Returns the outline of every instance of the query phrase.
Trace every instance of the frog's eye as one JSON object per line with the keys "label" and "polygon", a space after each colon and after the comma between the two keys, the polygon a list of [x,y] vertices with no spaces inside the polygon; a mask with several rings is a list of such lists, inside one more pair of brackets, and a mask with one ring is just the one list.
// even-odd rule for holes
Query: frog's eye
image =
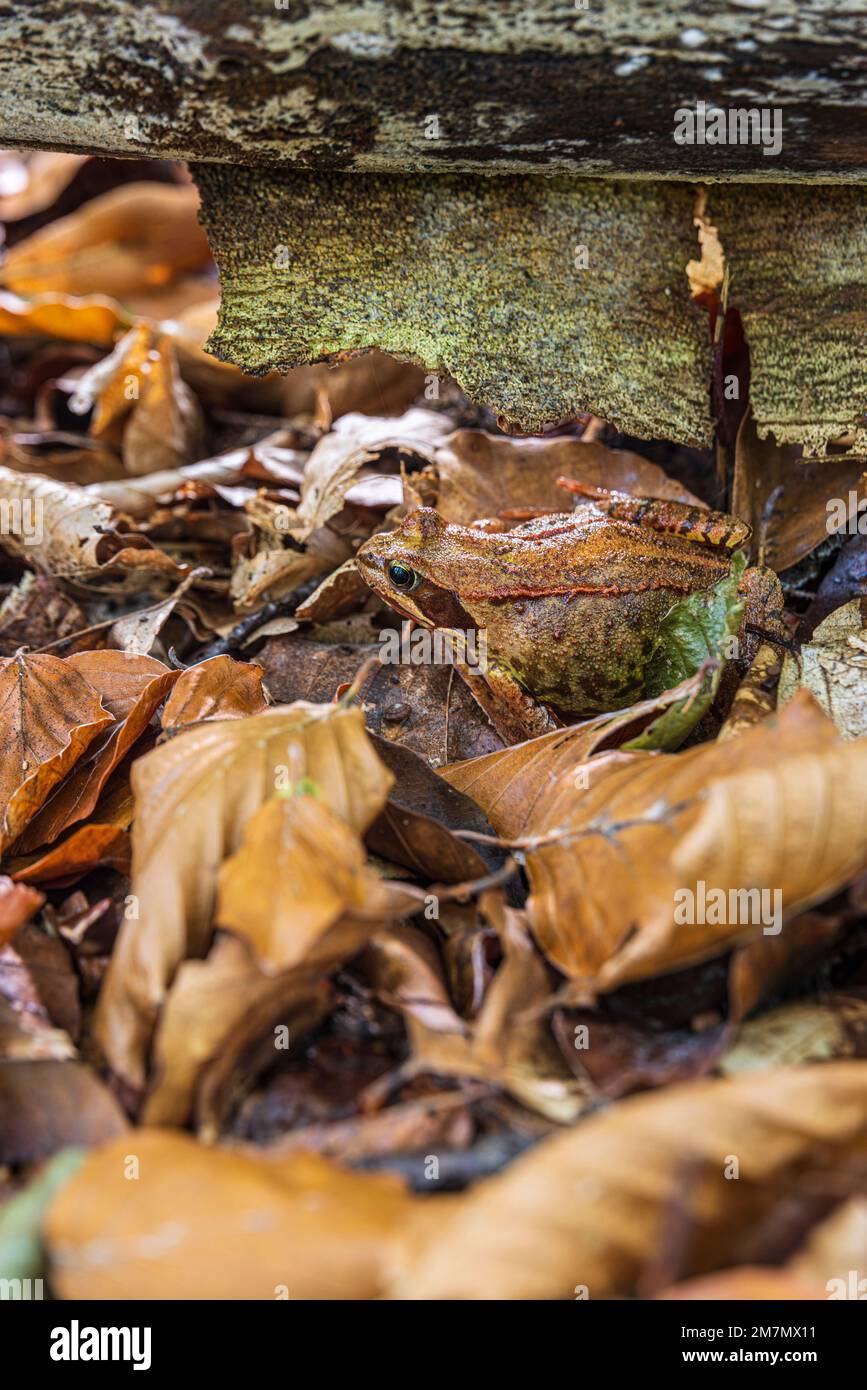
{"label": "frog's eye", "polygon": [[421,581],[421,576],[411,568],[397,562],[391,562],[388,567],[388,577],[392,585],[397,589],[404,592],[408,592],[416,588]]}

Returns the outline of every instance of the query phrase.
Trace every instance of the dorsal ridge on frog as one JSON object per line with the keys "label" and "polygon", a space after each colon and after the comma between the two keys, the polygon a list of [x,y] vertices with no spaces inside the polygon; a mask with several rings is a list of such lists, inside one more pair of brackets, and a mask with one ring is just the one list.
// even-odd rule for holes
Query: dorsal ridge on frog
{"label": "dorsal ridge on frog", "polygon": [[683,595],[710,589],[729,572],[732,550],[749,537],[750,529],[733,517],[667,501],[568,486],[590,498],[571,512],[545,514],[505,532],[448,523],[432,508],[416,508],[394,531],[372,537],[358,552],[359,569],[371,588],[398,613],[426,626],[485,629],[489,659],[516,680],[524,691],[569,717],[581,717],[624,707],[641,698],[645,669],[656,646],[660,622]]}

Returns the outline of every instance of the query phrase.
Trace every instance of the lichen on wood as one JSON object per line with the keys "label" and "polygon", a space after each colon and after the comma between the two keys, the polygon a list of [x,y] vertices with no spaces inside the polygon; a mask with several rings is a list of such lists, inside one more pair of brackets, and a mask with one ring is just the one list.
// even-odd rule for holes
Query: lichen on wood
{"label": "lichen on wood", "polygon": [[760,437],[772,433],[780,443],[805,443],[808,451],[821,456],[830,442],[844,437],[851,452],[867,454],[867,193],[863,188],[777,185],[711,189],[707,211],[717,227],[729,276],[728,303],[740,312],[750,349],[751,371],[750,396]]}
{"label": "lichen on wood", "polygon": [[710,351],[707,318],[691,301],[684,267],[697,246],[692,219],[693,192],[687,185],[579,181],[561,177],[367,176],[307,173],[194,165],[203,201],[202,216],[221,271],[221,321],[208,349],[254,374],[375,347],[451,374],[473,399],[484,402],[508,423],[531,432],[589,409],[634,434],[706,444],[712,434],[708,398]]}

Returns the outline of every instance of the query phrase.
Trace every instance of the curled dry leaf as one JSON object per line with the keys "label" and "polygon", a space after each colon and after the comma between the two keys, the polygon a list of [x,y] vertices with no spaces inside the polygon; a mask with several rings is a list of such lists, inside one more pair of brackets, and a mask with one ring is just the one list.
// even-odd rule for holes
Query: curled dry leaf
{"label": "curled dry leaf", "polygon": [[799,688],[808,689],[832,719],[843,736],[850,739],[863,737],[867,732],[867,599],[854,599],[832,612],[814,629],[811,640],[802,645],[797,657],[786,652],[779,684],[779,704],[785,704]]}
{"label": "curled dry leaf", "polygon": [[863,460],[839,458],[803,459],[801,447],[788,444],[778,445],[771,433],[765,439],[759,439],[752,411],[748,410],[739,427],[736,450],[732,511],[751,526],[753,533],[750,550],[753,561],[769,566],[778,572],[793,566],[829,537],[828,499],[855,496],[860,504],[867,496],[867,476]]}
{"label": "curled dry leaf", "polygon": [[103,295],[76,297],[54,294],[39,294],[25,300],[6,291],[0,291],[0,335],[44,337],[68,342],[85,343],[108,347],[112,346],[117,337],[130,327],[130,319],[120,305]]}
{"label": "curled dry leaf", "polygon": [[733,1076],[777,1066],[790,1066],[852,1055],[855,1051],[853,1036],[867,1027],[867,1001],[832,995],[821,1002],[798,1000],[767,1011],[741,1025],[736,1042],[720,1059],[718,1066],[723,1075]]}
{"label": "curled dry leaf", "polygon": [[144,182],[125,185],[92,199],[75,212],[35,232],[10,250],[0,273],[3,283],[20,295],[53,292],[76,295],[107,294],[124,300],[133,292],[164,286],[177,272],[205,267],[211,259],[206,237],[197,219],[198,193],[193,185],[182,186]]}
{"label": "curled dry leaf", "polygon": [[266,699],[262,688],[263,672],[259,665],[237,661],[226,655],[211,658],[189,668],[181,673],[163,710],[161,722],[164,732],[174,732],[187,725],[213,719],[243,718],[248,715],[261,713],[266,707]]}
{"label": "curled dry leaf", "polygon": [[386,922],[418,909],[424,899],[419,893],[383,880],[369,867],[359,835],[318,798],[304,795],[289,799],[281,797],[265,802],[248,821],[241,846],[220,869],[216,921],[247,939],[259,964],[268,972],[301,965],[321,975],[356,952],[371,933]]}
{"label": "curled dry leaf", "polygon": [[[157,1031],[155,1049],[158,1077],[145,1106],[146,1123],[184,1123],[189,1113],[196,1081],[206,1063],[225,1070],[225,1051],[240,1028],[247,1044],[266,1034],[275,1018],[290,1022],[292,1037],[302,1035],[328,1008],[328,993],[322,983],[326,974],[355,954],[384,924],[419,908],[420,892],[381,880],[368,865],[359,835],[315,796],[306,795],[268,800],[249,818],[239,850],[222,864],[215,921],[233,931],[240,941],[220,938],[206,960],[183,964],[169,993]],[[273,1061],[273,1035],[266,1055]]]}
{"label": "curled dry leaf", "polygon": [[186,571],[153,545],[144,535],[118,531],[118,518],[111,507],[95,498],[84,489],[60,483],[38,474],[22,474],[0,467],[0,491],[8,520],[0,538],[4,548],[42,572],[82,582],[105,580],[125,581],[127,587],[144,587],[160,575],[177,581]]}
{"label": "curled dry leaf", "polygon": [[116,825],[91,822],[74,830],[69,836],[23,863],[17,860],[9,865],[12,877],[17,884],[64,886],[71,884],[94,868],[110,868],[121,874],[129,874],[131,862],[131,843],[127,830]]}
{"label": "curled dry leaf", "polygon": [[362,466],[378,459],[388,451],[400,452],[433,462],[435,446],[446,437],[451,427],[447,415],[416,408],[397,419],[384,419],[357,414],[342,416],[331,432],[323,437],[311,453],[304,474],[301,499],[291,533],[296,540],[304,540],[315,530],[321,527],[343,507],[345,497]]}
{"label": "curled dry leaf", "polygon": [[142,1120],[149,1125],[184,1125],[193,1111],[203,1137],[211,1141],[217,1137],[224,1093],[236,1096],[238,1055],[263,1038],[268,1043],[262,1067],[274,1061],[274,1026],[285,1025],[290,1039],[302,1037],[326,1017],[331,1007],[331,988],[303,970],[266,973],[255,960],[247,942],[227,933],[219,933],[205,960],[186,960],[178,970],[161,1013],[153,1047],[154,1075],[143,1109]]}
{"label": "curled dry leaf", "polygon": [[[136,1134],[135,1150],[141,1163],[135,1201],[130,1201],[123,1161],[130,1139],[106,1145],[89,1159],[53,1201],[45,1225],[52,1284],[63,1298],[275,1299],[275,1290],[284,1287],[290,1299],[377,1298],[386,1286],[388,1268],[419,1219],[417,1204],[396,1178],[357,1175],[311,1153],[271,1162],[205,1146],[178,1132],[144,1128]],[[99,1240],[101,1259],[92,1259],[93,1241]]]}
{"label": "curled dry leaf", "polygon": [[452,434],[436,449],[435,464],[438,486],[435,506],[445,521],[468,525],[477,519],[498,517],[505,507],[570,511],[574,502],[557,482],[564,475],[587,485],[629,492],[640,496],[663,498],[704,508],[702,501],[668,477],[661,468],[637,454],[570,437],[516,439],[491,435],[479,430],[461,429]]}
{"label": "curled dry leaf", "polygon": [[703,744],[679,754],[606,753],[560,769],[547,781],[534,764],[534,740],[523,748],[528,770],[523,799],[521,773],[510,775],[502,808],[497,780],[464,782],[498,831],[514,834],[516,805],[535,797],[527,866],[532,893],[529,905],[534,934],[547,955],[563,972],[591,988],[605,990],[707,959],[749,939],[756,939],[846,884],[867,862],[867,739],[845,745],[810,696],[802,694],[774,719],[765,721],[731,742]]}
{"label": "curled dry leaf", "polygon": [[49,655],[21,656],[0,660],[0,799],[4,807],[0,832],[0,850],[4,850],[20,836],[56,785],[62,780],[101,731],[114,721],[102,705],[99,694],[85,677],[63,660]]}
{"label": "curled dry leaf", "polygon": [[365,968],[386,1001],[397,1005],[405,1015],[411,1054],[401,1073],[407,1076],[428,1073],[479,1080],[500,1086],[531,1109],[562,1123],[572,1122],[586,1105],[586,1090],[570,1076],[555,1045],[541,1008],[552,992],[549,973],[533,945],[522,914],[506,907],[499,898],[488,892],[483,901],[484,910],[495,925],[505,956],[489,987],[477,1018],[467,1023],[452,1008],[436,950],[423,932],[411,927],[396,927],[376,938],[365,955]]}
{"label": "curled dry leaf", "polygon": [[36,889],[14,881],[11,877],[0,875],[0,949],[13,940],[20,929],[39,909],[45,901],[44,895]]}
{"label": "curled dry leaf", "polygon": [[359,709],[298,703],[241,719],[201,724],[182,733],[137,761],[131,774],[136,801],[131,890],[140,916],[123,924],[99,1002],[97,1033],[112,1068],[130,1084],[141,1089],[145,1080],[145,1057],[155,1019],[175,970],[187,955],[203,956],[209,941],[220,863],[239,848],[249,818],[279,790],[309,779],[324,802],[358,832],[363,832],[384,804],[392,779],[371,748]]}
{"label": "curled dry leaf", "polygon": [[100,734],[81,756],[72,772],[51,794],[16,845],[16,851],[25,854],[53,841],[69,827],[91,814],[109,777],[146,730],[155,712],[178,678],[179,673],[151,658],[109,649],[78,653],[66,659],[65,666],[82,676],[99,694],[103,707],[112,715],[114,722]]}
{"label": "curled dry leaf", "polygon": [[[654,1256],[675,1203],[681,1203],[690,1221],[692,1238],[686,1274],[702,1274],[744,1259],[753,1224],[812,1169],[840,1166],[867,1152],[867,1063],[836,1062],[814,1067],[776,1070],[733,1080],[692,1082],[621,1102],[541,1144],[499,1176],[481,1184],[454,1205],[452,1215],[403,1270],[392,1291],[395,1296],[416,1299],[544,1299],[573,1297],[576,1285],[586,1286],[592,1299],[632,1294]],[[733,1159],[738,1163],[738,1181],[728,1177]]]}

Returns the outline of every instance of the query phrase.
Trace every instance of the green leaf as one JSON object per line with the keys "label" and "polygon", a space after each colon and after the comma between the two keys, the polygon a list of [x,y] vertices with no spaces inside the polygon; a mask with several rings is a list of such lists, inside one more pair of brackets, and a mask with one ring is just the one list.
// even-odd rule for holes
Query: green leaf
{"label": "green leaf", "polygon": [[56,1192],[69,1180],[84,1160],[86,1150],[79,1148],[67,1148],[58,1153],[24,1189],[0,1208],[0,1279],[32,1279],[42,1276],[44,1262],[41,1231],[43,1216]]}
{"label": "green leaf", "polygon": [[645,679],[645,697],[654,698],[686,681],[691,681],[691,691],[672,705],[639,736],[623,746],[630,749],[671,751],[680,745],[710,707],[716,694],[722,670],[729,655],[729,640],[737,636],[745,604],[738,596],[738,589],[746,564],[744,552],[733,555],[730,572],[710,590],[689,595],[675,604],[661,625],[658,643]]}

